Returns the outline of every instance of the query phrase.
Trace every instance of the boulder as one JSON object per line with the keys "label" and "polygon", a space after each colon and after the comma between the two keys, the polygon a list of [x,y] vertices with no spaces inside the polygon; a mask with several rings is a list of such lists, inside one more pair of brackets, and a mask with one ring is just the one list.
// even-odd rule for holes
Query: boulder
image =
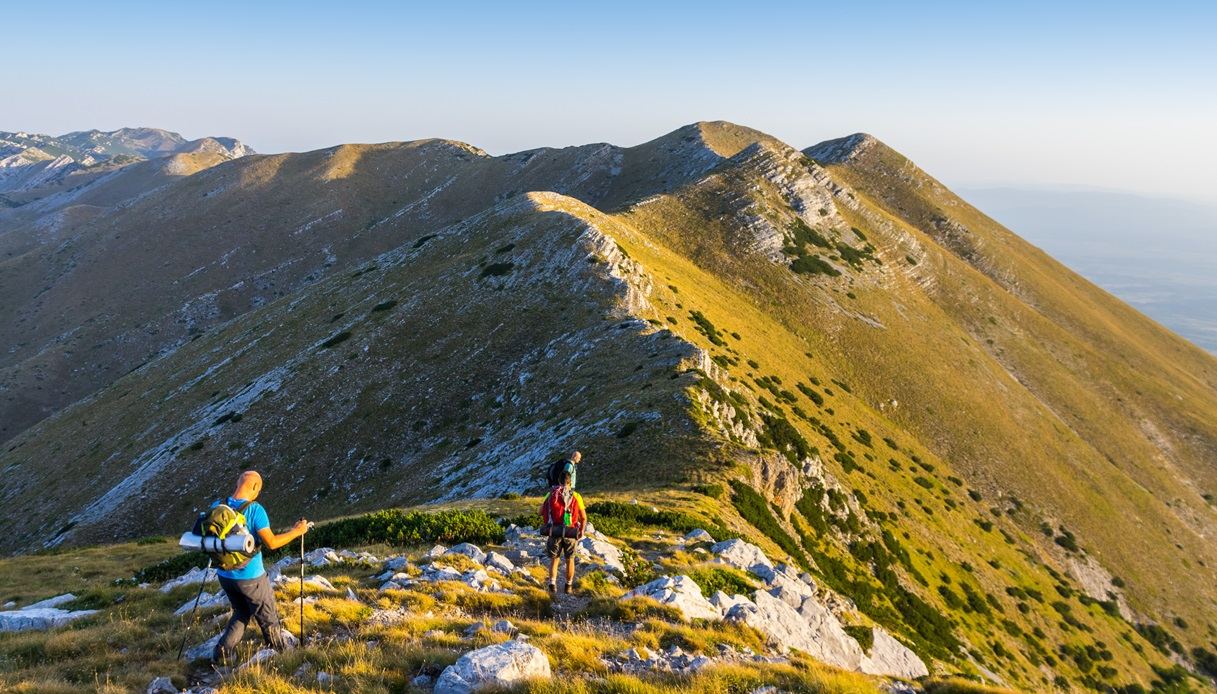
{"label": "boulder", "polygon": [[36,602],[29,605],[21,609],[54,608],[72,601],[77,597],[73,594],[69,593],[59,595]]}
{"label": "boulder", "polygon": [[705,529],[697,528],[685,535],[683,539],[687,544],[698,543],[715,543],[714,538]]}
{"label": "boulder", "polygon": [[741,539],[737,538],[716,543],[710,549],[718,561],[765,578],[772,574],[773,565],[760,548]]}
{"label": "boulder", "polygon": [[704,598],[698,585],[690,577],[683,575],[658,578],[625,594],[622,598],[645,597],[655,600],[659,603],[677,608],[685,620],[700,619],[718,620],[722,618],[721,611]]}
{"label": "boulder", "polygon": [[216,569],[205,570],[202,568],[196,567],[179,577],[166,582],[161,587],[161,592],[168,593],[175,589],[186,585],[197,584],[205,581],[210,582],[216,580]]}
{"label": "boulder", "polygon": [[517,567],[504,555],[494,551],[490,551],[486,556],[484,563],[488,569],[494,569],[506,575],[513,573]]}
{"label": "boulder", "polygon": [[75,620],[95,614],[98,610],[82,610],[72,611],[51,607],[28,607],[18,610],[0,611],[0,632],[13,632],[39,630],[45,630],[65,625]]}
{"label": "boulder", "polygon": [[199,660],[210,660],[220,640],[221,634],[218,633],[211,638],[186,650],[184,655],[187,662]]}
{"label": "boulder", "polygon": [[869,652],[862,658],[860,669],[863,673],[909,679],[915,679],[929,675],[928,668],[919,656],[883,629],[873,627],[873,644]]}
{"label": "boulder", "polygon": [[471,651],[464,655],[454,664],[446,668],[435,683],[434,694],[466,694],[483,689],[508,687],[529,680],[550,679],[552,675],[548,658],[544,653],[534,646],[518,640],[514,640]]}
{"label": "boulder", "polygon": [[625,575],[625,569],[622,559],[622,553],[616,546],[604,540],[588,535],[581,539],[578,544],[577,553],[581,559],[601,564],[607,569],[619,575]]}
{"label": "boulder", "polygon": [[813,598],[806,600],[799,610],[764,591],[757,591],[752,604],[739,604],[731,608],[727,615],[728,619],[741,621],[764,634],[779,647],[797,649],[829,664],[848,669],[858,670],[862,657],[861,648],[855,640],[846,633],[838,620]]}
{"label": "boulder", "polygon": [[466,556],[472,559],[482,565],[486,560],[486,553],[478,547],[470,543],[461,543],[444,552],[444,554],[458,554]]}

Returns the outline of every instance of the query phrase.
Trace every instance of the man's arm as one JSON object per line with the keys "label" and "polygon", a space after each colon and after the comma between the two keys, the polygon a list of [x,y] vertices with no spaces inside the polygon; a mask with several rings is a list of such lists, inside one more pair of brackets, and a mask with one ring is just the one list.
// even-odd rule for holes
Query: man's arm
{"label": "man's arm", "polygon": [[257,532],[263,546],[269,550],[274,550],[284,546],[290,543],[307,532],[310,525],[308,521],[301,519],[294,524],[290,529],[283,533],[277,534],[268,527],[261,528]]}

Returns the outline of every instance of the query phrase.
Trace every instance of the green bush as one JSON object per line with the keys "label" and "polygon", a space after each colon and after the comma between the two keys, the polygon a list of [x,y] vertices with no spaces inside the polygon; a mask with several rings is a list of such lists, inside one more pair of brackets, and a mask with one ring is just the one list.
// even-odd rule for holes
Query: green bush
{"label": "green bush", "polygon": [[720,590],[729,595],[747,594],[756,588],[753,583],[743,572],[731,568],[721,567],[690,568],[686,573],[700,588],[703,595],[708,598]]}
{"label": "green bush", "polygon": [[790,269],[796,273],[805,274],[822,274],[830,276],[840,276],[841,273],[829,263],[817,255],[806,255],[799,257],[791,263]]}
{"label": "green bush", "polygon": [[725,488],[721,484],[714,483],[710,484],[701,484],[695,485],[691,488],[694,492],[716,499],[721,498],[725,492]]}
{"label": "green bush", "polygon": [[514,267],[514,263],[510,262],[502,262],[498,263],[493,263],[485,266],[480,274],[480,278],[484,278],[492,276],[501,276],[509,274]]}
{"label": "green bush", "polygon": [[845,626],[844,629],[849,635],[857,641],[862,648],[864,652],[869,652],[873,646],[874,634],[873,630],[870,626],[854,625],[849,626]]}
{"label": "green bush", "polygon": [[717,328],[704,314],[695,310],[690,312],[690,317],[695,323],[699,331],[703,333],[711,343],[717,346],[725,346],[726,342],[721,336]]}
{"label": "green bush", "polygon": [[[437,543],[450,544],[468,542],[481,544],[503,542],[504,528],[492,517],[480,510],[448,510],[429,512],[388,509],[350,518],[342,519],[319,525],[307,535],[310,545],[317,547],[327,546],[339,548],[376,544],[385,544],[403,546]],[[159,582],[179,576],[194,567],[204,567],[207,563],[207,556],[200,552],[189,552],[175,556],[139,570],[135,575],[136,582]],[[282,548],[274,552],[264,552],[264,558],[272,560],[289,552],[291,548]]]}
{"label": "green bush", "polygon": [[765,426],[758,439],[762,445],[777,450],[787,457],[790,461],[796,463],[811,455],[812,447],[793,425],[783,416],[762,414],[761,418]]}
{"label": "green bush", "polygon": [[708,524],[696,517],[682,512],[663,510],[654,510],[649,505],[635,504],[628,504],[612,501],[601,501],[588,505],[587,510],[589,518],[597,529],[609,535],[619,535],[623,532],[637,529],[641,526],[659,527],[683,534],[698,528],[703,528]]}
{"label": "green bush", "polygon": [[732,501],[741,516],[773,541],[804,568],[809,568],[806,559],[791,536],[783,529],[771,512],[767,501],[754,489],[740,480],[731,480],[730,484],[733,490]]}

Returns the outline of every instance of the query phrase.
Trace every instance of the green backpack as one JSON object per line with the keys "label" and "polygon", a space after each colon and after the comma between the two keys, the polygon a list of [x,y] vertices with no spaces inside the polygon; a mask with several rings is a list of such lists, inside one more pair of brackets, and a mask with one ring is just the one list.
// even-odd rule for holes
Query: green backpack
{"label": "green backpack", "polygon": [[[219,503],[207,511],[200,513],[195,525],[194,533],[205,538],[215,538],[221,541],[233,534],[248,534],[244,512],[254,501],[248,500],[235,510],[225,503]],[[230,571],[241,569],[251,560],[254,555],[239,551],[206,551],[212,560],[221,570]]]}

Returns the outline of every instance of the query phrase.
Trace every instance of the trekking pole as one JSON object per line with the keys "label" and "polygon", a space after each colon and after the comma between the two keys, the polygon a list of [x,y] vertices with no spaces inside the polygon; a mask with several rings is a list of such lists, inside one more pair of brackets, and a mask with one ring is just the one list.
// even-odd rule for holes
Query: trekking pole
{"label": "trekking pole", "polygon": [[304,564],[305,560],[304,535],[300,535],[300,572],[299,577],[300,621],[299,638],[300,646],[303,647],[305,642],[304,621]]}
{"label": "trekking pole", "polygon": [[[191,620],[195,617],[200,600],[208,579],[212,562],[210,557],[204,572],[203,580],[200,584],[200,588],[193,607],[191,611]],[[184,628],[183,630],[183,636],[176,659],[180,660],[184,652],[184,647],[189,634]]]}

